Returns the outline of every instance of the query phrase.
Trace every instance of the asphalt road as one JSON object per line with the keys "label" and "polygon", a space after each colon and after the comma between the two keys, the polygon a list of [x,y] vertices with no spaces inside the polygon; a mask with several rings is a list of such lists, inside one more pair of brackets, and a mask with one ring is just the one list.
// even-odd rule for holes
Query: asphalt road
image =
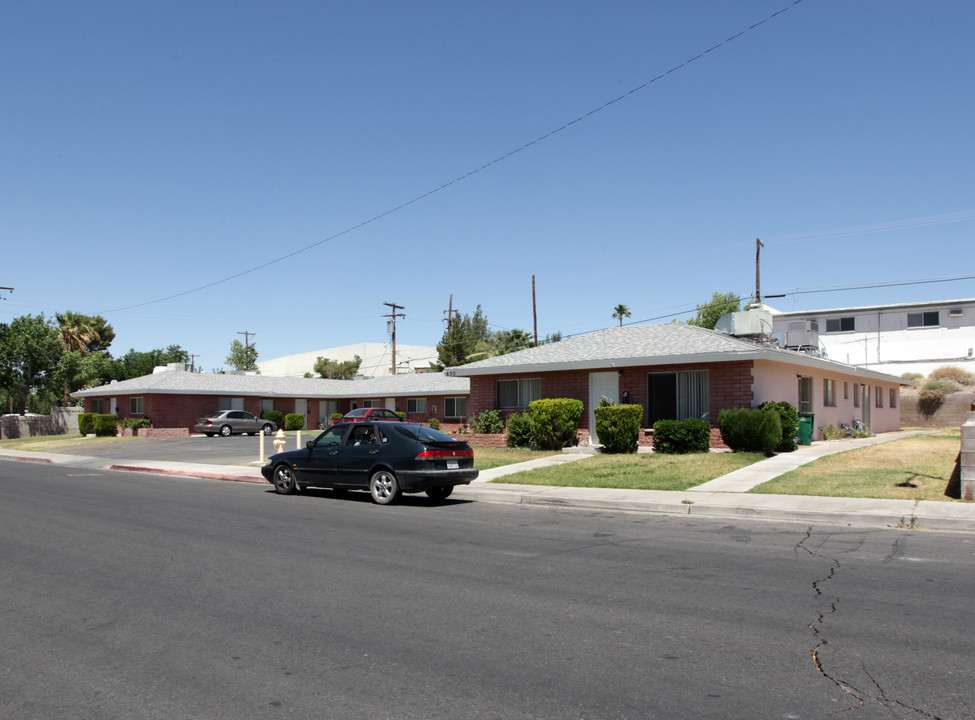
{"label": "asphalt road", "polygon": [[338,499],[325,491],[281,498],[262,485],[0,462],[0,717],[8,719],[502,718],[972,718],[975,538],[966,535],[653,517],[406,498],[402,506],[374,507],[363,494]]}
{"label": "asphalt road", "polygon": [[[122,460],[153,460],[230,465],[245,465],[257,463],[260,453],[259,444],[263,438],[265,458],[277,451],[273,444],[274,436],[237,436],[227,438],[198,436],[175,438],[127,438],[123,441],[103,443],[85,443],[69,447],[44,450],[55,453],[101,457]],[[293,433],[286,436],[286,450],[296,449],[297,437]],[[317,437],[320,431],[303,431],[301,436],[302,444]]]}

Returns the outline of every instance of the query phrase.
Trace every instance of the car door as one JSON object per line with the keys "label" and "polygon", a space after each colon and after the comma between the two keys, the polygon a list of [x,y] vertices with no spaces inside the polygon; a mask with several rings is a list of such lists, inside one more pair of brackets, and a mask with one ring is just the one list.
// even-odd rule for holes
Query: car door
{"label": "car door", "polygon": [[354,424],[338,454],[337,482],[350,487],[364,488],[368,486],[370,470],[376,462],[381,453],[381,447],[379,430],[373,422],[362,422]]}
{"label": "car door", "polygon": [[234,423],[236,431],[244,433],[254,433],[259,432],[260,428],[259,426],[260,422],[258,418],[248,412],[238,410],[236,414],[238,418]]}
{"label": "car door", "polygon": [[308,460],[304,467],[299,468],[299,481],[314,485],[327,486],[332,486],[336,481],[339,454],[344,437],[348,429],[348,425],[337,425],[331,427],[312,441]]}

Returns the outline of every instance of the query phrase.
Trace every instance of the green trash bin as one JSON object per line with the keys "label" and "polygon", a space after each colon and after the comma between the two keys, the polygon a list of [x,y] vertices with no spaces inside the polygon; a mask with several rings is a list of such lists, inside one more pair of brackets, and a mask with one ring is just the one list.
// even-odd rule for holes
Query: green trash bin
{"label": "green trash bin", "polygon": [[814,428],[814,414],[810,413],[799,413],[799,426],[798,430],[799,436],[799,445],[811,445]]}

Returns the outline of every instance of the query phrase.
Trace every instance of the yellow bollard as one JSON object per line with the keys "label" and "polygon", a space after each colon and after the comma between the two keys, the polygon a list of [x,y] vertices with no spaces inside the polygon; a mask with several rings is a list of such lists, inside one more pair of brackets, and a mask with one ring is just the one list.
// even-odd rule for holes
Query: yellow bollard
{"label": "yellow bollard", "polygon": [[259,462],[262,466],[265,460],[264,453],[264,434],[262,431],[257,433],[259,440]]}
{"label": "yellow bollard", "polygon": [[297,450],[302,448],[301,437],[301,431],[299,428],[297,431],[297,442],[296,446]]}

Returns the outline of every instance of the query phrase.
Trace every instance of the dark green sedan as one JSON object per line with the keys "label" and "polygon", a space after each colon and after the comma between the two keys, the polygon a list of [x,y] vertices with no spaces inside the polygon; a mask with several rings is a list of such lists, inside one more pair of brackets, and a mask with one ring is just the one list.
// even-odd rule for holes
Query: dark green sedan
{"label": "dark green sedan", "polygon": [[307,444],[305,448],[272,455],[262,468],[262,474],[280,494],[292,494],[309,487],[369,491],[374,502],[384,505],[396,502],[403,493],[425,493],[434,500],[446,499],[456,485],[468,484],[477,478],[479,472],[474,466],[473,452],[468,444],[427,426],[415,423],[360,421],[333,425]]}

